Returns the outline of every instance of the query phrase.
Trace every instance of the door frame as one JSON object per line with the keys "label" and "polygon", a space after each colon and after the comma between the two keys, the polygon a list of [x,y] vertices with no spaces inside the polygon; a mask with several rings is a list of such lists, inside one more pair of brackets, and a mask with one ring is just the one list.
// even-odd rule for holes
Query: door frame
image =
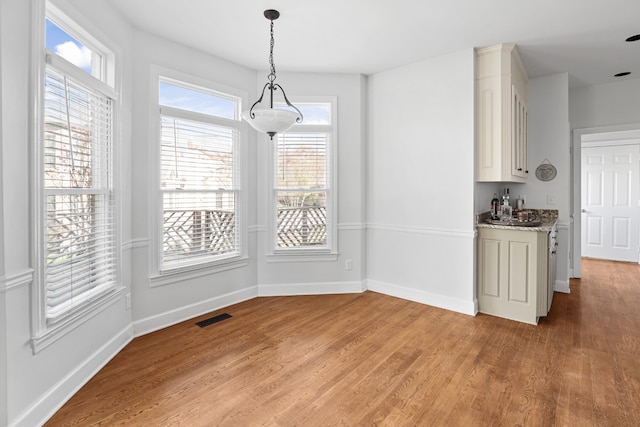
{"label": "door frame", "polygon": [[581,278],[581,180],[581,155],[582,139],[584,135],[618,132],[637,132],[640,136],[640,123],[632,123],[631,124],[604,126],[599,127],[575,129],[572,131],[571,158],[571,170],[572,178],[571,182],[570,223],[570,264],[569,269],[570,277],[577,278]]}

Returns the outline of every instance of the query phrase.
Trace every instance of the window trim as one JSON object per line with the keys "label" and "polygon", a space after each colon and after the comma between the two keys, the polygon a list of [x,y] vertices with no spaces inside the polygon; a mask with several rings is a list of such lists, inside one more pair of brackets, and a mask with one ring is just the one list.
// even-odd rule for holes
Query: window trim
{"label": "window trim", "polygon": [[268,231],[267,235],[268,249],[265,258],[268,262],[320,262],[337,260],[338,250],[337,204],[338,200],[338,125],[337,121],[338,113],[338,96],[289,96],[290,101],[295,105],[304,104],[329,104],[331,108],[330,117],[330,123],[326,125],[315,124],[311,125],[296,124],[287,132],[296,133],[329,133],[328,151],[329,155],[327,185],[327,206],[326,210],[327,218],[327,246],[322,248],[295,247],[289,248],[277,248],[277,210],[275,177],[276,171],[275,160],[277,139],[269,140],[268,169]]}
{"label": "window trim", "polygon": [[[31,300],[31,346],[34,355],[49,346],[72,330],[98,314],[119,300],[125,288],[122,284],[121,223],[121,166],[120,157],[121,131],[118,125],[121,108],[119,81],[116,74],[121,70],[119,63],[122,53],[118,46],[105,37],[92,23],[84,19],[69,7],[61,8],[46,0],[35,0],[33,4],[30,80],[29,88],[32,101],[30,111],[31,179],[30,188],[32,208],[31,229],[36,230],[31,237],[31,261],[35,267]],[[46,204],[43,200],[46,191],[43,186],[44,132],[44,75],[48,63],[77,80],[103,93],[113,100],[113,115],[112,164],[114,203],[113,222],[116,229],[114,237],[115,261],[115,285],[87,299],[52,322],[47,322],[46,305],[46,285],[43,269],[38,267],[44,263],[43,233]],[[45,46],[45,21],[46,17],[103,57],[102,81],[79,69],[55,53],[48,52]]]}
{"label": "window trim", "polygon": [[[150,241],[148,282],[150,287],[168,285],[192,278],[236,268],[242,268],[248,264],[247,199],[248,166],[247,151],[247,126],[240,118],[240,112],[249,97],[246,92],[186,73],[152,64],[150,68],[149,91],[149,134],[151,145],[149,158],[150,188],[154,188],[149,197],[149,231]],[[163,207],[162,200],[160,159],[161,155],[160,140],[160,118],[162,114],[161,109],[170,114],[177,111],[180,116],[226,127],[235,127],[238,131],[237,151],[234,155],[237,162],[238,173],[236,190],[238,195],[237,206],[240,227],[237,228],[239,249],[237,253],[224,258],[166,268],[162,266],[163,250],[162,243]],[[236,120],[229,119],[166,106],[159,106],[159,85],[161,81],[191,89],[205,89],[224,98],[234,98],[238,100],[236,115]]]}

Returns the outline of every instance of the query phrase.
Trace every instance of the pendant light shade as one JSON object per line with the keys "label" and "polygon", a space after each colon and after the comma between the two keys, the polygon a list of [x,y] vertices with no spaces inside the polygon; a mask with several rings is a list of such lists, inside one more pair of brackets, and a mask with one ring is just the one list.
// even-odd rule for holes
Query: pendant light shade
{"label": "pendant light shade", "polygon": [[[303,119],[302,112],[289,101],[284,90],[279,84],[275,83],[276,73],[273,57],[274,37],[274,25],[273,21],[280,16],[278,10],[266,10],[263,15],[271,21],[270,26],[270,53],[269,57],[270,71],[268,77],[268,81],[264,86],[260,97],[252,106],[250,110],[242,112],[242,118],[258,131],[269,135],[271,139],[278,133],[284,132],[291,128],[295,123],[301,123]],[[281,90],[285,103],[295,111],[279,109],[273,108],[274,100],[274,91]],[[255,108],[258,104],[262,103],[266,90],[269,90],[269,103],[268,108]]]}
{"label": "pendant light shade", "polygon": [[[259,132],[268,134],[273,139],[274,134],[285,132],[291,128],[301,116],[298,113],[286,110],[269,108],[267,109],[254,109],[252,112],[246,111],[242,113],[242,118],[250,124],[255,129]],[[251,116],[253,113],[253,119]]]}

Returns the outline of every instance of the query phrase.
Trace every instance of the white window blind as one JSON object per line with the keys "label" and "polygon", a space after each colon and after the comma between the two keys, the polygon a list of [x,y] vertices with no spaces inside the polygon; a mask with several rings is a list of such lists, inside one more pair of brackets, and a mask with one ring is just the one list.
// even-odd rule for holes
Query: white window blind
{"label": "white window blind", "polygon": [[113,99],[69,74],[51,65],[47,65],[45,71],[44,104],[44,134],[42,152],[43,178],[42,187],[44,213],[43,238],[46,318],[48,322],[54,322],[57,318],[83,303],[114,288],[116,284],[116,237],[113,180]]}
{"label": "white window blind", "polygon": [[327,235],[328,167],[328,145],[330,134],[323,132],[291,132],[278,135],[274,169],[275,171],[275,192],[277,211],[277,248],[323,248],[327,246]]}
{"label": "white window blind", "polygon": [[238,129],[204,121],[190,119],[178,116],[191,114],[165,108],[173,112],[172,116],[161,110],[161,185],[163,216],[162,268],[173,268],[222,259],[239,253],[238,213],[237,156]]}

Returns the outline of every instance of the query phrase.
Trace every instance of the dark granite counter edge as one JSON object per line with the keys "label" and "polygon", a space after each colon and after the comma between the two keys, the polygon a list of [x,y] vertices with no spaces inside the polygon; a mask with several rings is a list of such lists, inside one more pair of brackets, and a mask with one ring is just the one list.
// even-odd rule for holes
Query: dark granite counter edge
{"label": "dark granite counter edge", "polygon": [[550,232],[557,225],[558,217],[558,210],[538,209],[526,209],[527,211],[531,211],[542,223],[538,226],[522,226],[515,223],[507,225],[486,223],[485,221],[490,218],[490,213],[489,211],[476,215],[476,228],[486,228],[501,229],[522,231],[543,232]]}

